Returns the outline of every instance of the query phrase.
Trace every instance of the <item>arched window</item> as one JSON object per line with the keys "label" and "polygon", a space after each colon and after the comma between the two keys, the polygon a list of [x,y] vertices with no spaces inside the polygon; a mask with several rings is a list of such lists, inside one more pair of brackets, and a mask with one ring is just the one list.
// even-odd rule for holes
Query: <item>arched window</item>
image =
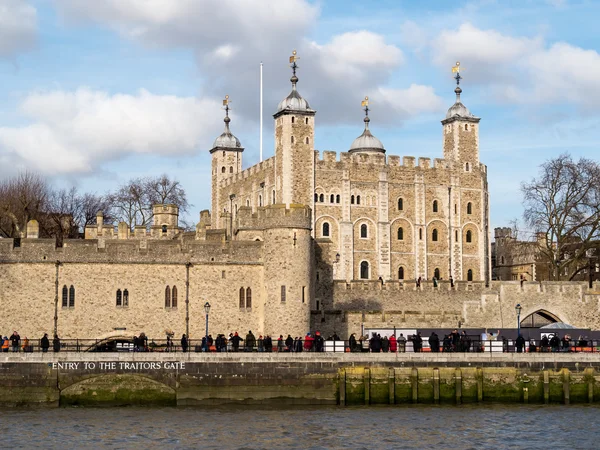
{"label": "arched window", "polygon": [[367,238],[368,236],[368,229],[366,224],[362,224],[360,228],[360,237],[363,238]]}
{"label": "arched window", "polygon": [[322,226],[322,236],[325,237],[329,237],[330,235],[330,226],[328,222],[324,222]]}
{"label": "arched window", "polygon": [[464,126],[465,131],[468,131],[468,124],[465,124],[465,128]]}
{"label": "arched window", "polygon": [[172,291],[172,299],[171,304],[172,308],[177,308],[177,290],[176,286],[173,286]]}
{"label": "arched window", "polygon": [[167,233],[167,225],[162,225],[162,233],[165,234]]}
{"label": "arched window", "polygon": [[469,169],[469,165],[468,161],[465,165],[465,169],[468,173]]}
{"label": "arched window", "polygon": [[335,198],[334,194],[331,194],[330,197],[330,203],[334,203]]}
{"label": "arched window", "polygon": [[422,240],[422,228],[419,228],[419,239]]}
{"label": "arched window", "polygon": [[320,194],[319,196],[319,200],[322,204],[324,201],[324,194]]}
{"label": "arched window", "polygon": [[400,280],[404,280],[404,269],[403,267],[399,267],[398,272],[398,279]]}
{"label": "arched window", "polygon": [[457,242],[459,238],[458,231],[457,229],[455,232],[455,239]]}
{"label": "arched window", "polygon": [[245,290],[242,286],[239,291],[239,308],[241,309],[245,308]]}
{"label": "arched window", "polygon": [[434,278],[438,280],[440,279],[440,272],[439,268],[435,268],[434,271]]}
{"label": "arched window", "polygon": [[222,168],[222,173],[225,173],[226,171],[226,169],[224,165]]}
{"label": "arched window", "polygon": [[307,144],[309,144],[309,139],[307,136],[305,142]]}
{"label": "arched window", "polygon": [[231,173],[233,173],[233,166],[230,166],[229,171]]}
{"label": "arched window", "polygon": [[469,269],[467,273],[467,281],[473,281],[473,273],[472,269]]}
{"label": "arched window", "polygon": [[472,241],[472,234],[471,230],[468,230],[466,233],[466,241],[467,243],[471,243]]}
{"label": "arched window", "polygon": [[262,195],[259,195],[259,207],[262,207],[263,206],[262,201]]}
{"label": "arched window", "polygon": [[366,261],[362,261],[360,265],[360,278],[363,279],[369,279],[369,263]]}
{"label": "arched window", "polygon": [[505,263],[505,259],[503,255],[501,258],[501,264],[504,265]]}
{"label": "arched window", "polygon": [[309,120],[308,118],[307,118],[305,118],[305,124],[307,124],[308,126]]}
{"label": "arched window", "polygon": [[124,307],[128,307],[129,299],[128,291],[126,288],[123,292],[123,305]]}
{"label": "arched window", "polygon": [[355,196],[353,195],[351,195],[351,204],[355,204]]}
{"label": "arched window", "polygon": [[62,291],[62,307],[64,308],[68,307],[68,289],[66,285],[64,285]]}
{"label": "arched window", "polygon": [[251,308],[252,306],[252,294],[251,289],[249,286],[246,290],[246,308]]}
{"label": "arched window", "polygon": [[294,141],[294,136],[291,136],[291,142],[293,145]]}
{"label": "arched window", "polygon": [[357,195],[356,200],[356,204],[359,205],[360,205],[360,195]]}
{"label": "arched window", "polygon": [[75,289],[73,285],[71,285],[69,289],[69,307],[72,308],[75,306]]}
{"label": "arched window", "polygon": [[438,230],[436,229],[435,228],[432,232],[432,241],[434,241],[434,242],[438,241]]}
{"label": "arched window", "polygon": [[437,200],[434,200],[433,203],[433,212],[436,213],[438,212],[438,204]]}
{"label": "arched window", "polygon": [[250,205],[250,201],[248,198],[246,201],[246,206],[249,207]]}
{"label": "arched window", "polygon": [[165,308],[170,308],[171,306],[171,300],[170,295],[171,297],[171,291],[169,286],[166,286],[165,291]]}
{"label": "arched window", "polygon": [[472,214],[472,204],[473,203],[469,202],[467,204],[467,214]]}
{"label": "arched window", "polygon": [[295,117],[293,115],[291,118],[291,122],[293,125],[295,121]]}
{"label": "arched window", "polygon": [[116,293],[116,306],[122,306],[122,292],[119,288]]}
{"label": "arched window", "polygon": [[318,195],[316,192],[314,195],[314,199],[315,203],[318,202]]}
{"label": "arched window", "polygon": [[403,228],[401,227],[399,227],[397,233],[397,239],[399,240],[403,240]]}
{"label": "arched window", "polygon": [[339,204],[340,202],[340,196],[338,193],[336,196],[336,203]]}
{"label": "arched window", "polygon": [[401,211],[403,210],[403,200],[404,199],[400,198],[398,200],[398,210]]}

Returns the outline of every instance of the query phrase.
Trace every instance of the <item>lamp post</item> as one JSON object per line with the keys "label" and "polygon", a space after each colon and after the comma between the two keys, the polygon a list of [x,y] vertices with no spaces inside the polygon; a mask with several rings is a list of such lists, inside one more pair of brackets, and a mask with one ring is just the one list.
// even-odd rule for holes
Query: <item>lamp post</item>
{"label": "lamp post", "polygon": [[[230,200],[230,237],[231,241],[233,238],[232,231],[233,227],[232,222],[233,224],[233,201],[236,197],[236,195],[234,194],[230,194],[229,198]],[[210,309],[210,304],[209,307]]]}
{"label": "lamp post", "polygon": [[518,304],[515,306],[515,310],[517,314],[518,335],[519,337],[520,335],[520,316],[522,308],[520,304]]}
{"label": "lamp post", "polygon": [[206,330],[205,337],[206,349],[207,353],[209,351],[208,336],[208,326],[209,314],[211,306],[209,302],[207,301],[204,306],[204,308],[206,315]]}

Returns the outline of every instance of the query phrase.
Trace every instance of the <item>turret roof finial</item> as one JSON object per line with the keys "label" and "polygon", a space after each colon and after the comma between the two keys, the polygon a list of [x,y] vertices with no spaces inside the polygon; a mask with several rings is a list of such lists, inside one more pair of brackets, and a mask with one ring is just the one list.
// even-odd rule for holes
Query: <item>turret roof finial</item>
{"label": "turret roof finial", "polygon": [[291,63],[291,67],[293,72],[293,75],[290,80],[292,83],[293,90],[297,89],[296,88],[296,83],[298,82],[298,78],[296,75],[296,71],[299,66],[297,65],[296,61],[300,59],[297,55],[297,54],[296,50],[293,50],[292,54],[289,58],[289,62]]}
{"label": "turret roof finial", "polygon": [[365,130],[368,130],[368,125],[370,121],[370,119],[368,116],[369,110],[369,99],[366,95],[364,99],[361,103],[361,107],[362,106],[365,112],[365,116],[364,120],[365,124]]}
{"label": "turret roof finial", "polygon": [[460,102],[460,95],[462,91],[460,87],[460,81],[462,78],[460,74],[461,66],[460,68],[460,63],[458,60],[453,68],[452,66],[452,72],[457,74],[453,77],[456,81],[457,87],[455,88],[455,92],[457,97],[455,102]]}
{"label": "turret roof finial", "polygon": [[225,125],[225,132],[230,132],[229,128],[229,124],[231,120],[229,117],[229,111],[230,109],[229,104],[230,100],[228,95],[226,95],[223,101],[223,105],[226,112],[226,115],[224,119]]}

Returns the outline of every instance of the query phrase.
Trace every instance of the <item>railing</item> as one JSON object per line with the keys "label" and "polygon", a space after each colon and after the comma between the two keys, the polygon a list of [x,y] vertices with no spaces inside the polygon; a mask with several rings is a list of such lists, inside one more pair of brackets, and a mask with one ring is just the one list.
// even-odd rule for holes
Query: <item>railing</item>
{"label": "railing", "polygon": [[[161,352],[165,353],[204,352],[274,352],[296,353],[303,352],[352,352],[415,353],[414,341],[397,342],[395,346],[389,342],[378,344],[365,339],[356,341],[351,346],[349,341],[337,340],[329,340],[319,343],[297,339],[291,346],[273,340],[270,346],[258,341],[249,346],[243,341],[236,346],[230,341],[209,342],[208,349],[203,340],[189,340],[186,349],[179,342],[163,339],[149,339],[135,344],[131,341],[119,340],[112,341],[88,339],[62,339],[57,342],[50,341],[48,348],[44,349],[41,344],[41,340],[20,341],[15,348],[10,342],[1,349],[5,353],[17,352],[24,353],[53,352]],[[557,346],[541,346],[538,341],[526,341],[520,352],[513,340],[489,340],[472,339],[460,342],[456,345],[440,342],[438,353],[492,353],[569,352],[578,352],[593,353],[600,352],[600,340],[570,341],[568,347],[564,347],[562,342]],[[424,338],[421,349],[416,353],[435,353]]]}

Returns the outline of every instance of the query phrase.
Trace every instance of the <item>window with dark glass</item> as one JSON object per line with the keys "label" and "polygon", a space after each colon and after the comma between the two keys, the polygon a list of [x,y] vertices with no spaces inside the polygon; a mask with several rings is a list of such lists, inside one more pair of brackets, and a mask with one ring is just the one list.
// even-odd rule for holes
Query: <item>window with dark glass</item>
{"label": "window with dark glass", "polygon": [[252,306],[252,292],[250,287],[249,286],[246,290],[246,308],[251,308]]}
{"label": "window with dark glass", "polygon": [[360,278],[363,279],[368,279],[369,277],[369,263],[365,261],[362,261],[360,265]]}
{"label": "window with dark glass", "polygon": [[64,285],[62,291],[62,307],[66,308],[67,306],[68,308],[68,289],[66,285]]}
{"label": "window with dark glass", "polygon": [[366,224],[362,224],[360,228],[360,237],[363,238],[367,238],[368,236],[368,229]]}
{"label": "window with dark glass", "polygon": [[399,227],[397,233],[397,239],[399,240],[403,240],[403,228],[401,227]]}

